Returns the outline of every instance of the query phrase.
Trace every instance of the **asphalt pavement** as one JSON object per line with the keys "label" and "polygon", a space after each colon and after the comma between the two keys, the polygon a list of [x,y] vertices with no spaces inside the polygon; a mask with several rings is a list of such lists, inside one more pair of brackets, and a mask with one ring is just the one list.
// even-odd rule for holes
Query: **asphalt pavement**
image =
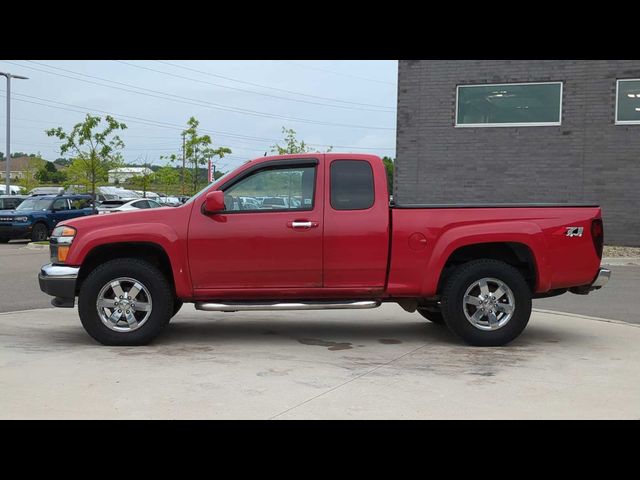
{"label": "asphalt pavement", "polygon": [[13,241],[8,244],[0,244],[0,312],[6,312],[50,307],[50,297],[41,292],[38,283],[37,276],[41,266],[49,261],[49,254],[48,249],[36,249],[27,248],[28,241]]}

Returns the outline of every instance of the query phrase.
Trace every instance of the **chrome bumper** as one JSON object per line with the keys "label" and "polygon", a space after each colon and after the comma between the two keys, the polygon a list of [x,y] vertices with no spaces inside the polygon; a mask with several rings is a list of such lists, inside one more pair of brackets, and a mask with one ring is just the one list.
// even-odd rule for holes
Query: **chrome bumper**
{"label": "chrome bumper", "polygon": [[38,276],[40,289],[44,292],[54,297],[51,302],[53,306],[70,308],[74,306],[75,298],[76,281],[79,273],[79,267],[75,267],[47,264],[42,267]]}
{"label": "chrome bumper", "polygon": [[611,274],[611,270],[603,268],[600,268],[599,272],[594,281],[591,285],[592,289],[600,288],[607,284],[610,278]]}

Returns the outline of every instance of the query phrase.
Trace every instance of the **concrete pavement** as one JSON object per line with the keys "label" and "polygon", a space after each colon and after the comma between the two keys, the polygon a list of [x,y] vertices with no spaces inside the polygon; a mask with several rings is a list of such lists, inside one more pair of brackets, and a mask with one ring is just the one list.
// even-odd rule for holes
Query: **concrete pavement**
{"label": "concrete pavement", "polygon": [[209,314],[197,312],[188,304],[152,347],[104,347],[95,343],[82,329],[75,310],[46,309],[0,314],[0,418],[256,418],[260,419],[397,418],[640,418],[640,326],[548,312],[535,312],[525,333],[509,346],[501,348],[475,348],[462,345],[444,328],[425,322],[418,314],[409,314],[393,304],[375,310],[349,311]]}

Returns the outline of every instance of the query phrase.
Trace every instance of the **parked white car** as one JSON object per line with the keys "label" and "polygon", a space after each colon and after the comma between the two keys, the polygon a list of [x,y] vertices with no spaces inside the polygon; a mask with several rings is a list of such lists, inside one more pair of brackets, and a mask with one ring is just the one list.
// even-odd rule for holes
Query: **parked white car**
{"label": "parked white car", "polygon": [[141,209],[158,208],[164,206],[153,200],[147,199],[135,199],[131,200],[105,200],[97,209],[98,214],[104,214],[117,212],[130,211]]}
{"label": "parked white car", "polygon": [[165,197],[160,196],[158,200],[161,203],[166,206],[178,206],[182,204],[182,203],[178,197],[168,196],[163,196]]}
{"label": "parked white car", "polygon": [[136,191],[138,190],[134,191],[140,198],[144,198],[151,199],[157,202],[159,202],[161,197],[160,196],[160,195],[154,192],[148,191],[147,190],[146,195],[144,191]]}

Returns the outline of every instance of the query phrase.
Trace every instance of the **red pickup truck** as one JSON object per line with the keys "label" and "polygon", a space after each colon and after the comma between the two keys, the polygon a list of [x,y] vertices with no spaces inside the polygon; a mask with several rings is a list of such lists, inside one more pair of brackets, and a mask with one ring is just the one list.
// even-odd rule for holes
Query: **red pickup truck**
{"label": "red pickup truck", "polygon": [[329,153],[265,157],[248,162],[208,186],[182,206],[72,219],[57,226],[51,239],[51,264],[43,266],[39,274],[40,289],[53,296],[52,305],[73,308],[77,296],[80,319],[88,334],[105,345],[145,345],[160,333],[185,302],[194,303],[196,309],[207,311],[362,309],[378,307],[382,302],[396,302],[408,312],[417,312],[432,322],[443,324],[468,344],[486,346],[503,345],[518,337],[529,321],[533,298],[549,297],[569,291],[583,295],[606,284],[611,272],[600,267],[603,244],[603,227],[600,207],[585,205],[401,205],[390,202],[385,169],[379,156]]}

